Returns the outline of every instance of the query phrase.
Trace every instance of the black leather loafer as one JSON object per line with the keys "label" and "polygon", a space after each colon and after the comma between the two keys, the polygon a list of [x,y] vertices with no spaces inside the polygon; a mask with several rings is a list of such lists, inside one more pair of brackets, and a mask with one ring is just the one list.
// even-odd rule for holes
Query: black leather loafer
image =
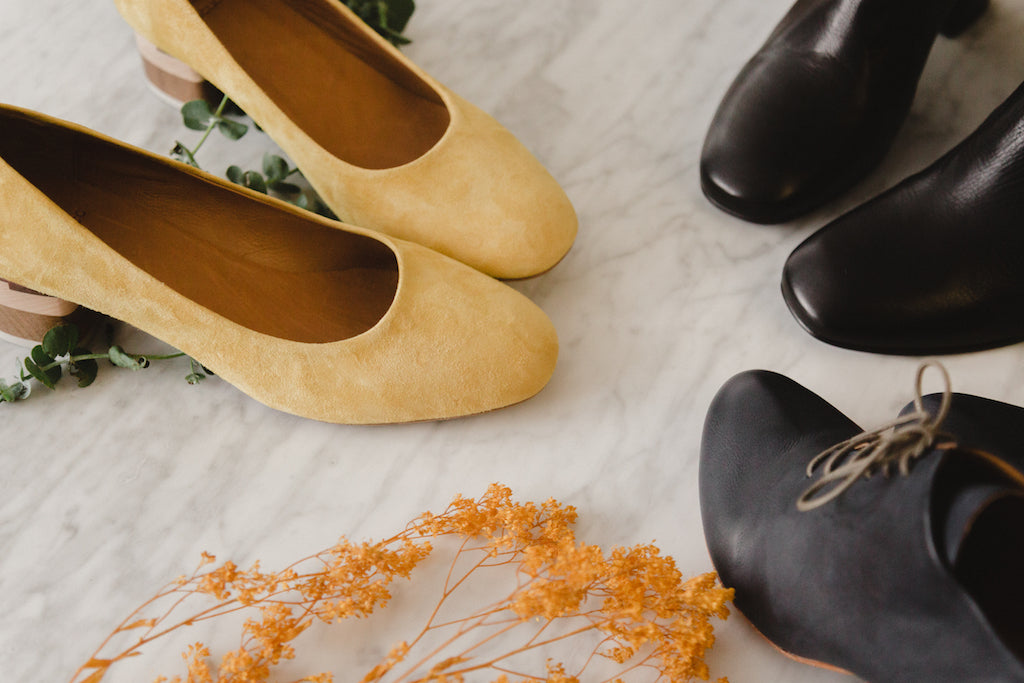
{"label": "black leather loafer", "polygon": [[969,137],[929,167],[820,229],[794,250],[783,269],[782,291],[792,314],[812,335],[837,346],[882,353],[921,355],[979,350],[1024,341],[1024,88],[1023,84]]}
{"label": "black leather loafer", "polygon": [[[860,440],[858,427],[821,398],[786,377],[766,371],[750,371],[734,377],[718,392],[707,415],[701,453],[700,489],[703,523],[711,556],[724,584],[736,590],[734,603],[760,633],[785,652],[802,660],[849,672],[874,683],[962,683],[966,681],[1024,682],[1024,630],[1020,614],[1024,591],[1024,476],[994,455],[975,452],[968,443],[943,443],[927,417]],[[888,476],[862,476],[863,453],[882,454],[876,463],[896,459]],[[840,455],[838,462],[820,461],[807,473],[817,455],[850,438],[862,445]],[[852,461],[852,474],[828,484],[828,475],[840,472]]]}
{"label": "black leather loafer", "polygon": [[779,223],[810,211],[852,186],[881,161],[909,111],[923,66],[937,34],[955,35],[966,28],[988,6],[986,0],[797,0],[757,53],[745,65],[722,100],[705,139],[700,166],[703,192],[716,206],[743,219],[760,223]]}

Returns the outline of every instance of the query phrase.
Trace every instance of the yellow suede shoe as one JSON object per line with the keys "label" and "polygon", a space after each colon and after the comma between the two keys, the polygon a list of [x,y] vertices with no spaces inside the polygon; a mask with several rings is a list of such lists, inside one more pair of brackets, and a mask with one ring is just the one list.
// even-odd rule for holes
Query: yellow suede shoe
{"label": "yellow suede shoe", "polygon": [[502,125],[431,78],[336,0],[114,0],[122,15],[141,37],[193,68],[234,100],[289,154],[324,200],[343,220],[428,246],[495,277],[523,278],[549,270],[568,252],[577,232],[577,218],[566,194],[539,162]]}
{"label": "yellow suede shoe", "polygon": [[165,158],[139,150],[71,124],[17,108],[0,106],[0,277],[126,321],[189,354],[247,394],[273,408],[314,419],[343,423],[385,423],[448,418],[492,410],[527,399],[544,386],[556,366],[557,340],[553,326],[541,310],[512,288],[427,248],[320,217]]}

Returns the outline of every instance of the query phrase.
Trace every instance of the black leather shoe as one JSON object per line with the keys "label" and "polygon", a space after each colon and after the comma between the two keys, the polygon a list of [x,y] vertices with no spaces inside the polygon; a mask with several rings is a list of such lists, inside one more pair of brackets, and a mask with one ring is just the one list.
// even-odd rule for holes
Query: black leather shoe
{"label": "black leather shoe", "polygon": [[1023,84],[969,137],[929,167],[820,229],[795,249],[786,262],[782,282],[783,295],[794,317],[814,336],[837,346],[882,353],[921,355],[979,350],[1024,341],[1024,88]]}
{"label": "black leather shoe", "polygon": [[[874,683],[1024,682],[1024,629],[1020,611],[1024,593],[1024,476],[995,456],[976,453],[965,441],[955,445],[934,439],[936,424],[927,415],[889,431],[859,439],[863,447],[844,453],[833,463],[819,461],[809,476],[808,467],[818,454],[860,434],[859,427],[822,399],[786,377],[766,371],[748,371],[733,378],[719,391],[708,412],[701,451],[700,489],[703,523],[711,556],[724,584],[736,590],[734,603],[760,633],[785,652],[802,660],[849,672]],[[863,474],[891,461],[890,473],[866,478]]]}
{"label": "black leather shoe", "polygon": [[[953,392],[948,413],[942,423],[942,431],[956,435],[957,440],[971,444],[972,448],[991,453],[998,452],[1006,463],[1024,473],[1024,408],[991,399]],[[929,394],[922,399],[923,409],[933,414],[938,412],[943,398],[941,394]],[[903,408],[902,415],[912,412],[916,407],[912,403]],[[1024,628],[1024,617],[1022,617],[1022,628]]]}
{"label": "black leather shoe", "polygon": [[812,210],[852,186],[880,162],[909,111],[923,66],[937,33],[953,36],[966,28],[985,8],[989,0],[797,0],[763,45],[738,74],[716,112],[704,143],[701,161],[701,181],[704,194],[720,208],[743,219],[760,223],[780,223]]}

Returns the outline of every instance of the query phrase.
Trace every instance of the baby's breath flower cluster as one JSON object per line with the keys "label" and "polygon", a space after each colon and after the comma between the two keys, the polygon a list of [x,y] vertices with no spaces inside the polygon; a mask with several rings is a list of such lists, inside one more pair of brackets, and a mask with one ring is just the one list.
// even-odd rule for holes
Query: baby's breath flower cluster
{"label": "baby's breath flower cluster", "polygon": [[[329,623],[370,614],[390,601],[390,584],[398,577],[407,578],[433,550],[431,540],[454,539],[458,542],[438,603],[422,628],[411,639],[394,644],[387,656],[361,678],[362,682],[451,683],[484,679],[499,683],[574,683],[599,660],[617,671],[601,680],[624,681],[633,673],[648,681],[708,680],[709,672],[702,656],[714,641],[712,618],[726,619],[733,591],[720,586],[713,572],[684,581],[673,560],[651,544],[615,549],[606,557],[599,547],[578,543],[572,530],[576,509],[551,500],[539,505],[513,502],[509,488],[493,484],[479,500],[457,497],[441,515],[425,513],[392,538],[377,543],[345,541],[276,573],[264,573],[258,563],[246,571],[229,562],[213,568],[215,557],[204,553],[200,566],[191,576],[179,578],[131,614],[73,676],[70,683],[99,683],[116,663],[139,654],[149,642],[191,625],[233,613],[249,614],[242,627],[241,647],[222,655],[216,667],[206,644],[194,643],[183,652],[187,675],[158,678],[154,683],[254,683],[268,681],[273,667],[296,656],[292,642],[317,620]],[[486,570],[502,570],[515,576],[512,592],[463,616],[442,616],[453,597],[473,577]],[[589,655],[571,667],[550,654],[589,636]],[[545,672],[521,671],[515,657],[534,649],[547,655]],[[334,683],[330,672],[300,678],[293,683]],[[208,600],[206,607],[184,619],[179,614],[196,600]],[[494,654],[481,646],[497,642],[508,648]],[[118,654],[104,655],[117,641],[127,643]]]}

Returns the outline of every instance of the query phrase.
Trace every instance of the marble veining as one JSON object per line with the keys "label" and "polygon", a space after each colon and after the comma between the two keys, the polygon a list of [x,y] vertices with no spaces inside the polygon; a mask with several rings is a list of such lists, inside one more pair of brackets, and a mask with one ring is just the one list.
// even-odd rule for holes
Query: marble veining
{"label": "marble veining", "polygon": [[[16,406],[0,406],[0,651],[6,681],[65,681],[118,620],[166,581],[190,569],[202,550],[246,564],[259,557],[269,568],[328,546],[339,536],[379,539],[426,509],[440,510],[454,494],[478,495],[494,480],[510,485],[521,500],[556,498],[580,510],[579,537],[606,546],[656,541],[688,575],[709,570],[696,497],[697,454],[705,409],[717,388],[734,373],[757,366],[777,370],[811,387],[864,425],[888,420],[910,397],[917,359],[884,357],[830,348],[804,334],[786,311],[777,286],[782,264],[793,247],[825,221],[924,166],[972,130],[1024,77],[1024,1],[1001,0],[961,39],[936,41],[910,117],[885,163],[850,194],[808,217],[777,228],[745,224],[714,209],[699,193],[696,161],[708,121],[734,74],[789,6],[789,0],[648,0],[642,3],[529,0],[419,0],[406,54],[465,97],[491,112],[521,138],[564,184],[580,215],[580,236],[570,255],[549,274],[513,284],[549,313],[561,336],[560,364],[549,386],[534,399],[499,412],[447,422],[371,428],[320,424],[269,410],[214,378],[195,388],[183,382],[187,369],[169,362],[138,373],[106,369],[89,390],[62,386]],[[0,100],[76,121],[154,151],[167,152],[175,139],[194,140],[174,110],[148,92],[129,30],[108,1],[0,0]],[[719,626],[711,673],[739,683],[822,683],[850,678],[797,664],[779,655],[737,616]],[[956,390],[1024,404],[1024,346],[946,358]],[[231,162],[255,167],[272,142],[252,133],[238,144],[213,139],[200,161],[215,173]],[[399,635],[394,617],[367,631],[349,631],[368,645],[332,661],[342,681]],[[117,334],[124,346],[150,353],[166,347],[129,328]],[[0,342],[0,366],[8,376],[22,350]],[[110,681],[144,680],[148,670],[125,670]],[[319,656],[338,651],[337,643],[322,639]],[[176,653],[153,652],[173,663]]]}

